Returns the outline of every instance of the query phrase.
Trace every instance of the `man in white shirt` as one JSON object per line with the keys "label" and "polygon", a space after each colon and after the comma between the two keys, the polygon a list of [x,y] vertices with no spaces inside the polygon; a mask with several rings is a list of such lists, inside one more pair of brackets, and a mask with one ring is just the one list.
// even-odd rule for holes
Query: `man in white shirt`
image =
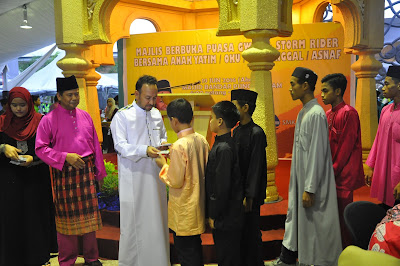
{"label": "man in white shirt", "polygon": [[118,154],[119,189],[120,199],[120,227],[119,266],[169,265],[169,233],[167,219],[167,205],[166,186],[158,179],[159,168],[153,159],[159,156],[157,147],[168,140],[161,113],[155,108],[157,93],[156,78],[146,75],[139,78],[136,84],[135,101],[131,104],[119,110],[115,115],[110,126],[114,142],[114,147]]}

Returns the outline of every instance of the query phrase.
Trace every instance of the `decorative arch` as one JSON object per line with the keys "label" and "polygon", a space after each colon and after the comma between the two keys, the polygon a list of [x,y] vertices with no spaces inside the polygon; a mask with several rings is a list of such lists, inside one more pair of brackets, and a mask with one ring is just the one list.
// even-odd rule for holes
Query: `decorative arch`
{"label": "decorative arch", "polygon": [[86,44],[91,44],[106,43],[110,41],[110,17],[113,10],[117,4],[118,4],[119,0],[86,0],[85,3],[86,15],[87,19],[82,21],[84,21],[84,40]]}
{"label": "decorative arch", "polygon": [[343,15],[341,21],[345,31],[345,41],[344,46],[348,49],[354,50],[369,49],[379,49],[382,47],[383,37],[382,25],[384,21],[383,3],[381,1],[371,0],[331,0],[331,4],[336,6]]}
{"label": "decorative arch", "polygon": [[331,0],[331,4],[336,6],[338,8],[342,15],[343,20],[339,22],[341,22],[344,28],[345,34],[344,46],[349,49],[362,49],[368,47],[369,42],[365,38],[364,34],[365,28],[364,14],[365,10],[363,1],[349,0]]}
{"label": "decorative arch", "polygon": [[161,28],[157,21],[155,19],[148,17],[140,17],[136,18],[132,21],[130,25],[136,20],[138,19],[147,20],[151,22],[154,26],[157,32],[160,32],[161,30]]}
{"label": "decorative arch", "polygon": [[351,53],[352,50],[369,49],[375,49],[380,48],[383,40],[383,34],[380,21],[383,23],[383,12],[379,12],[382,8],[382,2],[377,0],[293,0],[293,23],[302,24],[306,23],[321,22],[326,6],[331,3],[334,14],[334,20],[341,23],[344,29],[345,37],[344,45],[346,48],[346,52]]}
{"label": "decorative arch", "polygon": [[320,3],[319,3],[315,10],[313,19],[313,23],[322,22],[323,22],[323,16],[329,3],[328,1],[324,1]]}
{"label": "decorative arch", "polygon": [[[95,56],[95,61],[103,65],[114,65],[112,49],[115,42],[122,38],[130,38],[130,26],[135,19],[145,19],[151,21],[154,25],[157,31],[182,30],[202,28],[218,27],[218,7],[216,2],[202,3],[198,10],[184,7],[179,8],[164,6],[160,9],[160,5],[147,6],[114,0],[107,1],[117,1],[117,4],[113,6],[105,6],[103,12],[109,14],[108,20],[104,15],[104,20],[107,20],[109,30],[109,43],[94,45],[90,48]],[[198,14],[202,14],[200,19]],[[211,23],[215,21],[215,25]]]}

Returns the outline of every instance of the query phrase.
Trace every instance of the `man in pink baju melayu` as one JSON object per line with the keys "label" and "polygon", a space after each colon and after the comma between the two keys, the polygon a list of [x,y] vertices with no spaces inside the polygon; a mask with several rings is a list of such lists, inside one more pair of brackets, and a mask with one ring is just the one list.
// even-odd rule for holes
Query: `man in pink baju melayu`
{"label": "man in pink baju melayu", "polygon": [[79,89],[75,77],[66,78],[57,78],[57,96],[60,101],[60,105],[50,113],[43,117],[37,129],[36,146],[35,150],[38,157],[51,167],[53,182],[53,194],[56,213],[56,224],[59,253],[58,259],[60,266],[69,266],[74,264],[78,254],[78,234],[83,237],[83,250],[86,266],[98,266],[102,265],[98,259],[99,255],[97,246],[96,231],[101,229],[102,225],[98,203],[96,185],[96,180],[101,183],[106,174],[102,153],[93,121],[88,113],[75,107],[79,104]]}
{"label": "man in pink baju melayu", "polygon": [[385,106],[382,110],[377,133],[366,163],[368,167],[365,174],[366,183],[371,186],[371,197],[376,198],[388,207],[393,207],[395,200],[395,187],[400,181],[400,105],[400,66],[390,66],[388,70],[384,83],[383,92],[384,97],[392,99],[394,102]]}

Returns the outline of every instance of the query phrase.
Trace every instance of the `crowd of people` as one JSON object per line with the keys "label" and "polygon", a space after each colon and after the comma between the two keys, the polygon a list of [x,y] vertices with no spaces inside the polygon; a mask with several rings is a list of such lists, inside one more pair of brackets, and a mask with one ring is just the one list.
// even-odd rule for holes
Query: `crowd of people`
{"label": "crowd of people", "polygon": [[[207,225],[211,228],[216,250],[218,265],[264,266],[260,225],[260,208],[266,196],[267,176],[266,154],[267,138],[262,128],[253,122],[252,115],[256,108],[257,93],[250,90],[232,90],[231,101],[221,101],[212,106],[209,129],[217,136],[211,150],[206,139],[192,129],[193,111],[191,104],[183,98],[174,100],[165,107],[170,125],[179,138],[174,144],[167,143],[167,132],[160,112],[156,107],[158,90],[156,77],[146,75],[137,79],[134,103],[118,110],[113,99],[109,99],[106,115],[109,120],[115,150],[118,156],[120,215],[119,265],[170,265],[169,228],[172,232],[180,265],[203,265],[201,234],[205,232]],[[73,265],[78,255],[78,236],[82,236],[85,265],[100,266],[95,232],[102,227],[96,192],[106,174],[100,144],[90,115],[77,107],[80,99],[78,86],[75,77],[57,78],[58,106],[44,117],[35,110],[34,101],[26,88],[16,87],[10,91],[4,113],[0,117],[0,163],[3,175],[0,181],[0,196],[8,214],[0,217],[0,265],[12,265],[16,257],[23,258],[25,265],[48,265],[50,252],[59,251],[58,259],[61,266]],[[388,70],[383,91],[385,97],[393,99],[393,103],[383,108],[377,134],[367,161],[368,168],[364,176],[363,169],[360,122],[357,111],[342,100],[348,83],[346,77],[339,73],[326,75],[321,82],[321,93],[323,104],[333,107],[325,112],[314,96],[318,75],[310,69],[297,67],[290,78],[290,94],[293,100],[300,100],[303,106],[298,115],[295,128],[290,176],[287,218],[280,256],[266,265],[336,265],[342,249],[352,243],[342,217],[345,207],[353,201],[353,192],[365,184],[371,185],[371,196],[376,197],[388,208],[393,207],[396,199],[400,199],[399,136],[400,67],[392,66]],[[398,207],[388,211],[388,217],[378,227],[391,221],[391,229],[398,227]],[[379,240],[381,231],[375,231],[375,238]],[[166,184],[169,188],[169,201],[167,197]],[[372,249],[376,248],[376,243],[371,241]]]}

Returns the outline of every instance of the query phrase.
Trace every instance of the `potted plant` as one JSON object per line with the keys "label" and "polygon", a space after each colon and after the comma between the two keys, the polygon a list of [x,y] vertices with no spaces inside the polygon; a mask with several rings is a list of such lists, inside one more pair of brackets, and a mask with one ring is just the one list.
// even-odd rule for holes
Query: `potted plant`
{"label": "potted plant", "polygon": [[115,166],[112,162],[108,162],[104,160],[105,167],[107,175],[104,179],[103,185],[98,193],[99,207],[101,210],[104,209],[112,211],[119,211],[120,209],[119,203],[118,182],[118,171]]}

